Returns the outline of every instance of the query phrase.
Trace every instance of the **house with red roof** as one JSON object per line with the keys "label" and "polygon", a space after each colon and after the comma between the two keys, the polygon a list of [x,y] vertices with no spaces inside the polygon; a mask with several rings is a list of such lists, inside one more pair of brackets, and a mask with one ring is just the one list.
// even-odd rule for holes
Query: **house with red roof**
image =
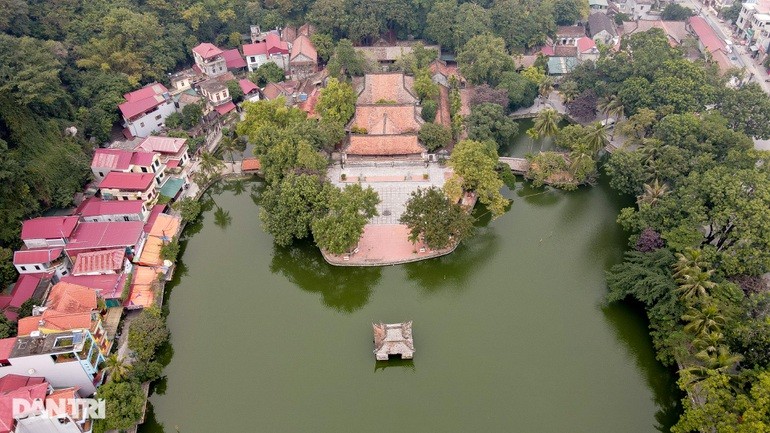
{"label": "house with red roof", "polygon": [[273,62],[287,72],[290,67],[289,63],[290,57],[290,46],[286,41],[282,41],[277,31],[266,33],[264,41],[243,45],[243,52],[247,62],[248,70],[252,72],[269,61]]}
{"label": "house with red roof", "polygon": [[240,79],[239,82],[239,86],[244,94],[244,101],[258,101],[260,98],[260,94],[259,87],[253,82],[247,79]]}
{"label": "house with red roof", "polygon": [[698,48],[704,55],[708,53],[713,61],[718,65],[720,71],[724,72],[732,67],[732,63],[729,59],[725,42],[720,38],[709,24],[701,16],[692,16],[687,21],[688,30],[696,35],[698,42]]}
{"label": "house with red roof", "polygon": [[201,43],[192,49],[195,64],[202,73],[209,77],[215,77],[224,74],[227,70],[226,60],[221,49],[210,43]]}
{"label": "house with red roof", "polygon": [[120,221],[144,221],[149,215],[149,207],[141,200],[129,200],[125,201],[113,200],[106,200],[96,197],[89,197],[80,204],[74,213],[80,217],[81,222],[97,222]]}
{"label": "house with red roof", "polygon": [[152,173],[135,173],[109,172],[99,186],[101,195],[104,200],[140,200],[146,203],[152,203],[157,198],[158,194],[157,186],[160,184],[160,180]]}
{"label": "house with red roof", "polygon": [[166,118],[177,110],[166,87],[159,83],[152,83],[140,89],[124,95],[125,102],[119,105],[123,120],[123,124],[125,128],[124,133],[127,137],[146,137],[154,131],[159,131],[164,128]]}
{"label": "house with red roof", "polygon": [[233,48],[235,49],[225,50],[222,55],[225,59],[227,69],[232,72],[233,71],[239,71],[244,69],[248,66],[243,56],[237,48]]}
{"label": "house with red roof", "polygon": [[14,266],[20,275],[33,274],[45,274],[50,275],[57,281],[61,278],[69,274],[72,265],[64,253],[63,247],[51,247],[53,248],[30,249],[24,249],[14,252],[13,259]]}
{"label": "house with red roof", "polygon": [[134,152],[153,152],[159,154],[161,163],[165,164],[168,168],[185,167],[189,161],[189,148],[187,144],[187,139],[181,138],[153,136],[149,136],[134,148]]}
{"label": "house with red roof", "polygon": [[78,216],[52,216],[50,217],[40,217],[24,221],[22,225],[21,238],[27,248],[31,249],[64,246],[70,236],[75,230],[78,224]]}
{"label": "house with red roof", "polygon": [[123,248],[130,257],[140,254],[145,241],[144,223],[140,221],[120,221],[118,222],[95,222],[81,223],[70,238],[68,243],[65,247],[65,253],[71,258],[83,252]]}
{"label": "house with red roof", "polygon": [[95,289],[87,287],[64,282],[60,282],[52,287],[44,306],[33,308],[33,315],[18,320],[18,336],[56,333],[64,331],[77,330],[86,330],[102,355],[107,356],[114,342],[107,336],[102,323],[100,302],[98,298],[98,293]]}
{"label": "house with red roof", "polygon": [[[87,403],[79,398],[76,386],[60,389],[50,390],[49,394],[44,397],[43,401],[34,406],[34,410],[30,413],[19,416],[17,415],[15,420],[17,433],[90,433],[93,429],[93,424],[88,411],[82,409],[87,407]],[[50,385],[45,382],[46,387]]]}
{"label": "house with red roof", "polygon": [[92,288],[104,299],[107,307],[112,307],[119,306],[122,302],[121,298],[125,283],[129,273],[119,273],[95,275],[83,275],[75,276],[71,274],[61,279],[60,282],[64,282]]}
{"label": "house with red roof", "polygon": [[161,162],[160,154],[152,152],[134,152],[121,149],[95,149],[91,164],[92,171],[97,181],[103,180],[110,172],[137,173],[157,173],[162,179],[163,169]]}
{"label": "house with red roof", "polygon": [[[35,331],[26,336],[13,337],[0,340],[0,378],[4,378],[11,375],[30,376],[44,378],[53,388],[74,388],[80,397],[92,396],[103,380],[104,374],[100,366],[106,359],[89,330],[80,328],[66,331],[44,333]],[[3,379],[0,380],[0,389],[11,386],[1,383]]]}
{"label": "house with red roof", "polygon": [[22,274],[18,279],[9,294],[0,295],[0,307],[7,318],[11,321],[16,322],[18,318],[18,310],[24,302],[32,298],[40,300],[44,298],[51,286],[51,280],[50,276],[42,274]]}
{"label": "house with red roof", "polygon": [[293,42],[291,48],[289,64],[290,64],[290,74],[296,78],[303,78],[316,72],[318,65],[318,58],[316,49],[307,35],[299,35]]}

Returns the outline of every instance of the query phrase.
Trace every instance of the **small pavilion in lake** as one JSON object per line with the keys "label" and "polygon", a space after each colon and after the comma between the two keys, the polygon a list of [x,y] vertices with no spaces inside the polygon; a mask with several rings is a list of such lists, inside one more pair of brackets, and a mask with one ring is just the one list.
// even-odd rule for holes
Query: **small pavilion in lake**
{"label": "small pavilion in lake", "polygon": [[377,360],[387,360],[391,357],[399,357],[402,359],[413,359],[414,350],[412,332],[412,321],[394,324],[373,324],[374,340],[374,352]]}

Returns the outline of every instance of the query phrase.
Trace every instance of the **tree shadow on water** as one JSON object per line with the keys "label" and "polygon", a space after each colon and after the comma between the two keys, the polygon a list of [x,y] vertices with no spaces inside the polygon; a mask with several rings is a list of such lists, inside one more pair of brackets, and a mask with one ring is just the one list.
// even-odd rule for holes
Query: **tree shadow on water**
{"label": "tree shadow on water", "polygon": [[658,409],[655,415],[656,422],[655,428],[661,432],[669,432],[671,428],[677,421],[682,411],[680,403],[683,396],[676,383],[675,373],[661,364],[655,357],[655,353],[648,330],[648,323],[643,310],[640,306],[624,302],[602,306],[602,312],[611,329],[615,332],[617,339],[623,343],[635,362],[637,369],[643,376],[652,392],[654,401]]}
{"label": "tree shadow on water", "polygon": [[271,273],[279,273],[286,277],[289,281],[308,292],[321,294],[324,305],[343,313],[349,313],[359,310],[368,303],[372,292],[372,288],[378,284],[381,278],[381,267],[340,267],[329,265],[323,258],[318,248],[309,241],[299,241],[288,247],[274,246],[273,256],[270,266]]}
{"label": "tree shadow on water", "polygon": [[523,198],[525,202],[531,205],[539,207],[546,207],[551,206],[559,202],[563,197],[564,192],[558,190],[549,186],[545,186],[538,188],[533,187],[529,181],[523,181],[522,186],[516,190],[516,194],[518,197]]}
{"label": "tree shadow on water", "polygon": [[404,265],[406,273],[408,279],[417,283],[425,294],[436,293],[450,288],[463,289],[468,287],[468,281],[471,276],[482,268],[479,264],[485,262],[495,254],[499,248],[499,239],[493,229],[477,228],[473,236],[461,243],[455,251],[442,257],[411,263]]}

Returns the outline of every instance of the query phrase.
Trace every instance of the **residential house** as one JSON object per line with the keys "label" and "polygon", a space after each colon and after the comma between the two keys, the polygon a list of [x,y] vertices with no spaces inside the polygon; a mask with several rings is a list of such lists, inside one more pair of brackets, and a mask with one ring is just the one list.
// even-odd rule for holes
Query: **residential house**
{"label": "residential house", "polygon": [[66,256],[62,247],[51,247],[53,248],[33,249],[24,249],[14,252],[13,261],[14,266],[20,275],[31,274],[50,274],[53,279],[57,281],[61,278],[69,274],[72,265]]}
{"label": "residential house", "polygon": [[300,36],[305,36],[309,38],[315,33],[315,27],[308,23],[306,23],[301,26],[296,28],[290,25],[285,26],[281,31],[281,38],[283,41],[292,42]]}
{"label": "residential house", "polygon": [[140,200],[119,201],[117,200],[105,200],[95,197],[89,197],[80,204],[75,212],[80,218],[82,222],[134,221],[145,221],[149,215],[149,210],[144,201]]}
{"label": "residential house", "polygon": [[591,14],[596,13],[605,13],[608,9],[610,3],[606,0],[589,0],[589,9]]}
{"label": "residential house", "polygon": [[450,87],[450,81],[453,77],[457,82],[459,87],[463,89],[466,85],[466,80],[459,72],[459,70],[456,64],[450,64],[446,61],[440,59],[436,59],[428,65],[431,75],[433,81],[445,87]]}
{"label": "residential house", "polygon": [[[61,279],[60,282],[63,282],[87,287],[95,290],[98,294],[105,302],[106,308],[119,307],[122,303],[123,290],[129,273],[124,272],[118,273],[94,275],[83,275],[75,276],[71,274]],[[131,269],[136,268],[132,265]]]}
{"label": "residential house", "polygon": [[209,77],[215,77],[223,74],[227,71],[226,60],[221,49],[210,43],[201,43],[192,49],[195,65],[199,71]]}
{"label": "residential house", "polygon": [[286,99],[287,105],[292,105],[294,101],[293,99],[296,82],[284,82],[274,83],[270,82],[262,89],[261,93],[266,100],[274,100],[282,97]]}
{"label": "residential house", "polygon": [[72,271],[72,275],[76,276],[114,274],[120,273],[126,271],[130,272],[131,266],[130,262],[126,258],[125,250],[121,249],[112,249],[110,250],[104,250],[87,252],[83,252],[76,255]]}
{"label": "residential house", "polygon": [[614,20],[605,14],[603,13],[593,13],[589,15],[588,22],[589,32],[591,37],[597,44],[601,44],[613,46],[618,42],[618,35]]}
{"label": "residential house", "polygon": [[594,61],[598,60],[600,53],[598,49],[594,40],[586,36],[581,38],[577,42],[577,55],[578,61],[584,61],[589,60]]}
{"label": "residential house", "polygon": [[244,101],[250,101],[248,102],[257,101],[260,99],[260,94],[259,89],[257,85],[251,81],[247,79],[239,79],[239,85],[244,95]]}
{"label": "residential house", "polygon": [[207,112],[212,110],[224,104],[231,103],[232,99],[229,93],[227,86],[222,82],[218,80],[207,80],[199,85],[200,93],[206,98],[208,107]]}
{"label": "residential house", "polygon": [[348,143],[343,151],[342,160],[343,164],[367,163],[373,160],[422,164],[427,156],[427,150],[419,143],[417,135],[421,126],[424,122],[419,113],[418,99],[413,90],[414,79],[401,73],[382,73],[378,74],[367,74],[358,92],[355,116],[347,126],[350,133]]}
{"label": "residential house", "polygon": [[29,413],[16,415],[16,421],[15,433],[91,433],[93,424],[87,410],[82,410],[86,407],[86,402],[78,402],[79,398],[76,387],[63,388],[65,389],[52,390],[44,399],[44,403]]}
{"label": "residential house", "polygon": [[40,217],[24,221],[22,225],[21,238],[27,248],[31,249],[40,248],[60,247],[65,245],[68,239],[78,226],[78,216],[52,216],[50,217]]}
{"label": "residential house", "polygon": [[146,137],[154,131],[159,131],[164,127],[166,118],[177,110],[166,87],[159,83],[152,83],[138,90],[123,95],[126,102],[119,105],[123,120],[123,124],[125,128],[124,133],[127,137]]}
{"label": "residential house", "polygon": [[75,330],[86,330],[103,358],[108,355],[113,343],[111,339],[107,338],[102,322],[100,302],[97,291],[91,288],[63,282],[59,282],[52,287],[44,306],[34,308],[32,316],[23,318],[18,321],[18,336],[22,336],[53,333]]}
{"label": "residential house", "polygon": [[83,252],[123,248],[130,258],[140,254],[145,241],[144,223],[140,221],[97,222],[81,223],[71,237],[65,247],[65,251],[69,257],[74,257]]}
{"label": "residential house", "polygon": [[736,25],[742,35],[743,39],[747,41],[749,48],[755,55],[764,54],[768,53],[768,42],[770,42],[770,0],[759,0],[757,1],[743,3]]}
{"label": "residential house", "polygon": [[44,299],[52,283],[51,276],[44,274],[21,274],[9,293],[0,295],[0,307],[8,320],[15,322],[18,320],[18,310],[22,304],[30,299],[35,299],[40,300]]}
{"label": "residential house", "polygon": [[240,71],[244,70],[248,66],[243,56],[237,48],[234,49],[226,50],[222,52],[222,56],[224,57],[226,65],[227,70],[232,72],[235,71]]}
{"label": "residential house", "polygon": [[679,46],[690,34],[687,29],[686,23],[682,21],[643,20],[637,21],[623,22],[621,29],[623,36],[644,32],[656,28],[663,30],[667,37],[671,46]]}
{"label": "residential house", "polygon": [[160,155],[143,152],[135,152],[119,149],[97,149],[94,153],[91,164],[92,171],[97,181],[101,181],[111,172],[136,173],[158,173],[163,171],[161,166]]}
{"label": "residential house", "polygon": [[45,333],[35,332],[32,335],[8,338],[0,340],[0,377],[13,374],[45,377],[52,387],[76,387],[79,396],[86,397],[93,395],[98,385],[102,384],[103,372],[99,366],[106,360],[98,348],[98,344],[88,329],[76,329],[62,332]]}
{"label": "residential house", "polygon": [[304,35],[299,35],[294,41],[291,48],[290,59],[290,76],[303,78],[316,72],[318,65],[318,59],[317,52],[309,37]]}
{"label": "residential house", "polygon": [[586,36],[586,31],[584,27],[579,25],[574,26],[561,26],[557,27],[555,43],[557,45],[567,45],[574,46],[579,38]]}
{"label": "residential house", "polygon": [[99,186],[101,195],[104,200],[140,200],[147,203],[154,202],[158,193],[157,188],[160,182],[153,173],[135,173],[109,172]]}
{"label": "residential house", "polygon": [[284,70],[289,70],[290,50],[289,44],[285,41],[281,41],[280,35],[276,32],[270,32],[265,35],[265,40],[255,43],[243,45],[243,52],[246,58],[248,70],[252,72],[269,61],[273,62]]}
{"label": "residential house", "polygon": [[687,25],[696,36],[698,40],[698,47],[701,53],[712,59],[719,67],[720,71],[724,72],[733,66],[728,56],[726,44],[722,40],[714,31],[712,27],[700,16],[689,17]]}
{"label": "residential house", "polygon": [[169,92],[173,95],[177,95],[184,91],[189,90],[197,83],[206,79],[206,75],[192,68],[189,68],[173,74],[170,77],[172,88]]}
{"label": "residential house", "polygon": [[189,149],[186,139],[182,138],[149,136],[134,148],[134,152],[146,152],[157,153],[160,157],[160,162],[168,168],[186,167],[189,160]]}

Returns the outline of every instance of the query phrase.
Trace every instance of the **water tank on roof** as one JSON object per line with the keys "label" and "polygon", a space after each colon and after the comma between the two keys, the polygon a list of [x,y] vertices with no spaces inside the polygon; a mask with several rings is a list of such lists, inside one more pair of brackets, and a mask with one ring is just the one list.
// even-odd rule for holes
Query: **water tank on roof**
{"label": "water tank on roof", "polygon": [[301,102],[303,102],[307,100],[308,96],[306,93],[300,93],[298,96],[298,100]]}

